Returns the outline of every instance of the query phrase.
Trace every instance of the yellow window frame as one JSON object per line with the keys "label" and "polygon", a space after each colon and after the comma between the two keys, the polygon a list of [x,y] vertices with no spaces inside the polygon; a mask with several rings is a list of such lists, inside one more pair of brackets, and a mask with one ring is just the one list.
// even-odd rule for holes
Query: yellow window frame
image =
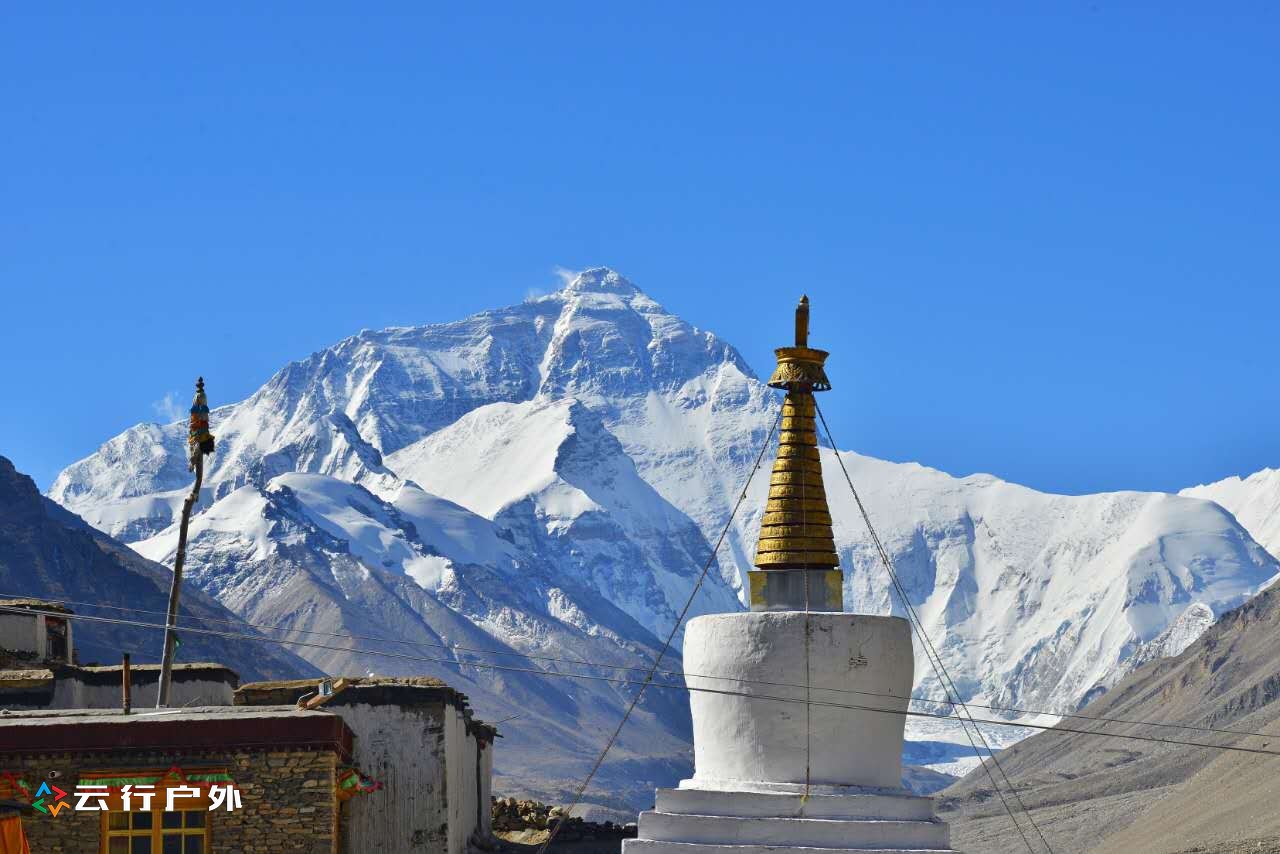
{"label": "yellow window frame", "polygon": [[[121,810],[102,811],[100,819],[100,854],[111,854],[110,848],[112,839],[126,840],[129,844],[134,838],[145,837],[150,838],[152,854],[162,854],[165,837],[201,837],[203,841],[202,850],[206,854],[211,851],[211,813],[206,805],[173,811],[183,816],[181,828],[163,828],[163,814],[168,811],[162,809],[125,811]],[[133,816],[143,812],[151,814],[151,828],[133,828]],[[200,813],[203,817],[203,825],[199,827],[187,827],[186,813]],[[112,817],[124,817],[124,827],[112,827]]]}

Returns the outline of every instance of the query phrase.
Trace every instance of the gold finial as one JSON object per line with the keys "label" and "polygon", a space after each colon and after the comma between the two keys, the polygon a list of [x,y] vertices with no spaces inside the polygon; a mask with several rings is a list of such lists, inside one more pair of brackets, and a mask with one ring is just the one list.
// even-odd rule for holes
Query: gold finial
{"label": "gold finial", "polygon": [[825,492],[816,429],[816,404],[812,393],[832,388],[823,368],[828,352],[808,347],[810,306],[806,295],[797,306],[795,316],[795,346],[776,349],[778,365],[768,384],[786,391],[781,418],[778,453],[771,476],[769,495],[762,519],[754,569],[749,573],[751,610],[842,610],[842,575],[833,539],[832,522]]}
{"label": "gold finial", "polygon": [[810,309],[808,297],[802,295],[795,312],[795,346],[776,349],[777,367],[767,383],[772,387],[787,390],[825,391],[832,387],[824,371],[825,360],[829,354],[825,351],[808,347]]}
{"label": "gold finial", "polygon": [[808,348],[809,323],[809,301],[807,295],[803,295],[800,300],[795,313],[795,347],[800,348]]}

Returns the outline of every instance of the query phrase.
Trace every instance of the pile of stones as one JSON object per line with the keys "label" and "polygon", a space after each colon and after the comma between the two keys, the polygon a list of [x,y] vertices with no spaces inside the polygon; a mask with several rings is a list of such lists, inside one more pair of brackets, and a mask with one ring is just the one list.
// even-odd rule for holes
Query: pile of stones
{"label": "pile of stones", "polygon": [[[609,821],[601,823],[584,821],[581,817],[566,817],[564,807],[546,805],[537,801],[495,797],[492,801],[492,827],[496,835],[507,838],[531,839],[536,831],[552,832],[562,821],[564,825],[557,834],[557,841],[576,841],[594,839],[609,839],[632,838],[636,836],[636,827],[634,823],[622,825]],[[535,835],[545,838],[545,834]]]}

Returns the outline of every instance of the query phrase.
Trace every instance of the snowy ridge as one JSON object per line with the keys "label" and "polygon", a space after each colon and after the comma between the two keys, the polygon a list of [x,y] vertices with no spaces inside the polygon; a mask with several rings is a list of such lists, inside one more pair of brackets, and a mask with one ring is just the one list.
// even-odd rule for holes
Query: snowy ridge
{"label": "snowy ridge", "polygon": [[1233,514],[1257,542],[1275,556],[1280,557],[1280,469],[1266,468],[1244,478],[1233,476],[1211,484],[1188,488],[1181,491],[1180,495],[1214,501]]}
{"label": "snowy ridge", "polygon": [[[1121,664],[1193,606],[1204,606],[1217,615],[1243,602],[1277,575],[1277,563],[1220,506],[1160,493],[1118,493],[1075,497],[1044,494],[986,476],[959,479],[919,466],[890,464],[846,452],[843,457],[927,629],[962,687],[988,703],[1069,711],[1093,689],[1114,683]],[[862,531],[860,518],[847,489],[830,488],[830,496],[841,558],[856,569],[847,580],[846,605],[856,610],[887,613],[901,610],[890,598],[888,582]],[[926,692],[939,693],[925,661],[918,661],[917,685]],[[844,483],[828,451],[823,468],[828,483]]]}
{"label": "snowy ridge", "polygon": [[[230,608],[247,617],[296,627],[430,639],[634,666],[648,662],[693,586],[777,411],[778,400],[728,344],[672,315],[616,272],[589,269],[559,292],[450,323],[362,332],[281,370],[248,399],[212,413],[220,445],[192,531],[193,579]],[[1220,503],[1160,493],[1049,496],[984,474],[958,478],[929,468],[842,453],[918,610],[968,699],[1068,711],[1124,673],[1136,656],[1183,646],[1212,618],[1247,598],[1280,573],[1280,565]],[[183,426],[143,424],[116,437],[57,477],[49,496],[156,560],[164,561],[177,543],[173,523],[186,483]],[[543,767],[551,754],[539,738],[567,728],[581,749],[556,752],[571,769],[588,762],[583,733],[624,694],[611,683],[552,686],[553,681],[442,665],[492,718],[515,705],[541,709],[526,738],[503,743],[513,768]],[[830,449],[823,451],[838,546],[846,571],[846,608],[872,613],[898,612]],[[768,479],[759,477],[695,605],[694,614],[739,608]],[[674,778],[686,760],[687,709],[682,697],[658,695],[637,729],[634,758],[661,762]],[[364,656],[353,652],[299,651],[326,669],[421,673],[423,663]],[[642,798],[665,777],[637,780],[621,776]],[[921,656],[916,689],[937,690]],[[523,778],[530,792],[552,784],[541,771]],[[1266,532],[1265,501],[1253,531]]]}
{"label": "snowy ridge", "polygon": [[[499,772],[504,790],[560,798],[598,744],[596,734],[615,723],[629,697],[626,687],[606,681],[540,678],[526,668],[613,677],[618,671],[528,659],[526,655],[627,667],[657,655],[646,631],[595,593],[565,584],[502,538],[491,522],[406,483],[393,504],[365,489],[324,475],[290,474],[275,478],[263,488],[245,484],[192,520],[188,550],[191,580],[253,624],[281,627],[272,635],[308,645],[293,648],[327,673],[430,674],[465,692],[490,721],[519,717],[519,727],[504,727],[504,759]],[[614,809],[650,796],[645,787],[674,773],[687,761],[688,725],[678,692],[654,691],[637,710],[641,725],[621,739],[618,756],[631,758],[631,766],[606,770],[607,785],[619,796]],[[133,546],[137,552],[171,564],[177,533],[171,528]],[[468,661],[514,668],[498,671],[467,666]],[[678,655],[668,663],[678,669]]]}
{"label": "snowy ridge", "polygon": [[[391,466],[432,492],[449,496],[512,533],[512,540],[561,570],[572,569],[574,577],[605,596],[660,638],[671,628],[711,551],[697,527],[642,479],[619,442],[592,411],[574,399],[549,402],[537,399],[522,404],[491,404],[472,411],[450,426],[388,457]],[[701,591],[691,615],[739,609],[735,590],[716,572]]]}

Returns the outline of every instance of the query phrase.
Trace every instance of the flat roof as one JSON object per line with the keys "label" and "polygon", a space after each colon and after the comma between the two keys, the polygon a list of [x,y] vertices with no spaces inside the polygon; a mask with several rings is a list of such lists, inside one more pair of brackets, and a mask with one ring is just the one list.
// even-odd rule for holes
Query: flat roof
{"label": "flat roof", "polygon": [[127,715],[118,709],[74,709],[15,711],[0,710],[0,754],[23,754],[57,752],[222,752],[240,750],[331,749],[349,761],[352,751],[353,735],[339,715],[323,710],[305,710],[292,706],[208,706],[173,709],[136,710]]}
{"label": "flat roof", "polygon": [[[332,677],[331,681],[335,682],[340,678],[345,679],[350,687],[398,686],[402,687],[442,689],[455,695],[465,697],[442,680],[431,676],[344,676]],[[263,692],[300,689],[305,690],[315,690],[322,677],[312,677],[299,679],[273,680],[248,683],[241,688],[246,691]]]}
{"label": "flat roof", "polygon": [[[58,664],[51,667],[11,668],[0,669],[0,689],[18,687],[29,687],[33,681],[49,682],[56,679],[76,680],[91,685],[119,685],[122,681],[122,665],[98,665],[90,666]],[[208,662],[173,664],[172,674],[174,683],[216,680],[229,684],[233,688],[240,683],[238,673],[225,665]],[[149,685],[157,681],[162,667],[158,664],[131,665],[131,683],[136,686]]]}
{"label": "flat roof", "polygon": [[[467,696],[438,678],[429,676],[373,676],[334,677],[329,680],[336,685],[341,678],[347,685],[324,704],[324,708],[333,708],[360,703],[372,705],[394,705],[401,706],[425,702],[441,702],[455,706],[463,716],[471,732],[492,742],[498,735],[496,728],[475,718],[469,706]],[[321,679],[305,679],[280,680],[246,683],[235,692],[234,702],[241,708],[296,702],[303,695],[315,692]]]}
{"label": "flat roof", "polygon": [[[173,673],[200,670],[222,670],[234,673],[235,671],[226,665],[214,662],[191,662],[189,663],[174,663],[172,667]],[[75,669],[90,672],[119,672],[122,668],[122,664],[112,664],[110,665],[73,665]],[[157,663],[131,663],[130,667],[131,671],[160,671],[161,665]]]}
{"label": "flat roof", "polygon": [[14,608],[37,609],[69,614],[75,613],[58,602],[32,598],[12,598],[10,599],[0,599],[0,608]]}

